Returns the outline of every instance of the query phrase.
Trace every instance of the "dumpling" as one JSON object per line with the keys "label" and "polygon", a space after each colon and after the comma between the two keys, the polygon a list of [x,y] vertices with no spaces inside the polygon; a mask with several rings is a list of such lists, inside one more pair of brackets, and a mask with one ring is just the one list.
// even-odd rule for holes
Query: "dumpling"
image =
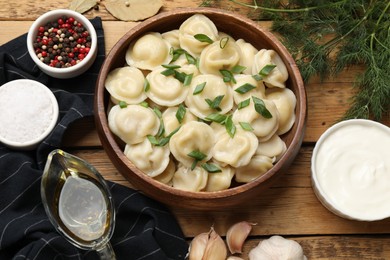
{"label": "dumpling", "polygon": [[179,121],[177,117],[176,116],[177,110],[178,112],[178,107],[169,107],[162,113],[162,117],[164,124],[165,131],[166,135],[168,135],[173,131],[180,127],[183,124],[187,123],[191,121],[195,121],[198,119],[187,109],[181,123]]}
{"label": "dumpling", "polygon": [[134,67],[126,66],[125,67],[117,68],[110,72],[107,76],[105,83],[105,87],[110,94],[111,95],[111,99],[114,104],[118,104],[121,100],[129,104],[138,104],[145,100],[147,97],[144,91],[144,86],[145,78],[142,72],[138,69]]}
{"label": "dumpling", "polygon": [[122,140],[128,144],[136,144],[141,142],[145,139],[147,135],[154,135],[158,132],[160,125],[160,120],[152,109],[144,107],[140,105],[129,105],[126,107],[122,108],[118,105],[114,105],[111,109],[108,116],[108,122],[110,130]]}
{"label": "dumpling", "polygon": [[211,150],[215,142],[215,138],[213,130],[210,126],[205,123],[196,121],[192,121],[185,124],[170,138],[169,147],[175,159],[187,167],[191,166],[195,159],[189,156],[190,152],[196,151],[200,152],[206,156],[202,161],[207,161],[212,157]]}
{"label": "dumpling", "polygon": [[160,174],[152,178],[162,183],[172,186],[172,179],[176,170],[175,162],[172,160],[170,160],[168,165],[166,169]]}
{"label": "dumpling", "polygon": [[228,34],[224,32],[219,31],[218,34],[218,41],[224,40],[222,41],[225,41],[228,37],[229,39],[230,40],[235,41],[235,39],[231,36]]}
{"label": "dumpling", "polygon": [[263,80],[267,87],[274,87],[285,88],[285,82],[288,78],[288,72],[286,67],[284,63],[278,54],[273,50],[262,49],[254,56],[254,63],[252,69],[252,74],[257,74],[267,65],[276,65],[276,67],[270,72],[268,76],[265,76]]}
{"label": "dumpling", "polygon": [[247,68],[242,72],[245,74],[252,75],[252,69],[254,60],[254,56],[257,54],[258,50],[250,43],[249,43],[242,39],[238,39],[236,42],[236,44],[240,47],[242,55],[240,60],[240,64],[241,66],[245,66]]}
{"label": "dumpling", "polygon": [[168,146],[158,146],[152,145],[150,141],[146,137],[143,142],[131,145],[126,145],[125,148],[124,153],[129,160],[139,169],[146,173],[149,177],[155,177],[163,172],[167,167],[169,163],[170,159],[169,157],[170,153]]}
{"label": "dumpling", "polygon": [[209,173],[208,176],[207,184],[204,190],[204,191],[208,191],[210,192],[215,191],[219,191],[227,189],[231,186],[232,177],[233,178],[235,173],[235,169],[229,166],[221,167],[223,166],[218,165],[218,166],[221,170],[221,172]]}
{"label": "dumpling", "polygon": [[[189,88],[189,92],[185,101],[186,105],[193,114],[201,118],[205,118],[212,113],[219,113],[224,114],[228,112],[232,109],[233,105],[233,96],[232,89],[224,82],[222,78],[215,75],[204,75],[202,74],[197,76],[192,79],[191,84]],[[211,102],[215,101],[218,97],[222,97],[223,96],[222,100],[216,108],[213,108],[207,101]],[[203,90],[197,94],[193,94],[197,86],[202,84],[205,83]]]}
{"label": "dumpling", "polygon": [[271,118],[266,118],[256,111],[253,99],[250,100],[250,105],[241,109],[237,109],[233,114],[232,119],[234,123],[238,125],[240,122],[249,123],[253,129],[253,133],[258,137],[260,141],[265,141],[272,137],[276,132],[278,128],[279,124],[279,116],[278,111],[275,104],[271,101],[264,99],[263,101],[265,106],[272,116]]}
{"label": "dumpling", "polygon": [[[238,65],[240,60],[241,54],[241,50],[235,42],[234,40],[227,38],[224,39],[229,39],[225,43],[218,41],[215,42],[206,47],[201,53],[199,64],[199,69],[201,73],[206,74],[211,74],[215,75],[220,76],[221,74],[220,70],[224,69],[227,70],[231,70],[234,66]],[[221,44],[225,44],[223,48],[221,48]]]}
{"label": "dumpling", "polygon": [[261,176],[267,172],[267,171],[273,167],[272,159],[266,156],[260,155],[254,155],[249,164],[245,166],[237,168],[236,171],[235,176],[235,180],[240,183],[247,183]]}
{"label": "dumpling", "polygon": [[234,167],[240,167],[246,165],[250,162],[251,158],[255,153],[258,146],[258,139],[252,132],[244,130],[238,126],[237,126],[235,134],[233,138],[226,132],[220,134],[212,150],[213,158],[219,162],[225,163],[230,165]]}
{"label": "dumpling", "polygon": [[193,56],[195,57],[199,57],[201,52],[210,43],[198,41],[194,36],[198,34],[202,34],[208,36],[212,41],[216,41],[218,38],[218,31],[215,25],[209,18],[204,15],[200,14],[195,14],[182,23],[179,29],[179,36],[180,46]]}
{"label": "dumpling", "polygon": [[137,68],[145,70],[152,70],[157,67],[163,64],[168,64],[172,60],[171,47],[170,43],[162,38],[161,34],[156,32],[152,32],[144,35],[130,45],[126,53],[126,61],[128,65],[137,67]]}
{"label": "dumpling", "polygon": [[162,33],[161,35],[163,39],[170,43],[170,44],[173,48],[178,49],[180,48],[179,34],[179,30],[177,29],[173,30],[172,30]]}
{"label": "dumpling", "polygon": [[181,66],[180,67],[180,68],[175,69],[179,72],[184,73],[187,75],[193,74],[192,75],[192,77],[199,75],[200,72],[199,71],[197,65],[189,63],[189,62],[185,55],[182,54],[181,56],[174,61],[169,64]]}
{"label": "dumpling", "polygon": [[272,100],[275,104],[278,110],[279,114],[279,127],[277,131],[277,135],[281,135],[289,131],[293,125],[295,121],[296,115],[295,117],[296,97],[290,89],[286,88],[282,89],[277,88],[273,88],[266,91],[266,97],[268,100]]}
{"label": "dumpling", "polygon": [[[243,101],[253,96],[257,97],[261,99],[264,99],[265,95],[265,87],[262,81],[258,81],[254,79],[251,75],[241,74],[239,75],[235,75],[236,83],[231,87],[234,89],[233,94],[234,101],[236,105],[237,105]],[[246,84],[249,84],[257,88],[255,88],[245,93],[240,93],[240,91],[235,91]]]}
{"label": "dumpling", "polygon": [[227,131],[225,126],[221,124],[216,122],[212,122],[210,125],[211,128],[213,129],[215,137],[216,137],[216,140],[218,140],[220,136],[221,135],[225,133]]}
{"label": "dumpling", "polygon": [[190,167],[182,166],[180,166],[176,172],[175,173],[172,180],[172,185],[173,187],[181,190],[190,191],[196,192],[201,191],[204,189],[207,183],[208,176],[208,172],[206,170],[199,166],[195,167],[192,171]]}
{"label": "dumpling", "polygon": [[183,84],[179,80],[172,76],[166,76],[160,73],[167,69],[161,67],[154,70],[149,73],[146,77],[149,83],[149,90],[145,92],[147,96],[154,102],[159,105],[164,106],[175,106],[181,103],[186,99],[188,91],[188,87],[184,87]]}
{"label": "dumpling", "polygon": [[256,151],[256,155],[263,155],[271,158],[276,162],[277,162],[287,149],[285,142],[276,134],[275,134],[268,140],[264,142],[259,142],[258,147]]}

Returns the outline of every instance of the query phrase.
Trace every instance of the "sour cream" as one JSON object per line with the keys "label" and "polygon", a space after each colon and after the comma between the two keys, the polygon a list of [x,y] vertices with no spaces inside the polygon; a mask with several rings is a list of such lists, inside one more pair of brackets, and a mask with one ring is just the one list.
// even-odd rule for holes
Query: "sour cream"
{"label": "sour cream", "polygon": [[336,124],[328,129],[319,139],[314,149],[312,159],[312,179],[314,191],[321,202],[330,210],[339,216],[351,219],[367,221],[379,220],[390,217],[390,128],[382,124],[369,120],[355,119],[341,122]]}
{"label": "sour cream", "polygon": [[0,87],[0,142],[12,148],[17,149],[30,150],[36,147],[53,129],[58,119],[58,103],[53,93],[44,85],[36,81],[23,79],[8,82]]}

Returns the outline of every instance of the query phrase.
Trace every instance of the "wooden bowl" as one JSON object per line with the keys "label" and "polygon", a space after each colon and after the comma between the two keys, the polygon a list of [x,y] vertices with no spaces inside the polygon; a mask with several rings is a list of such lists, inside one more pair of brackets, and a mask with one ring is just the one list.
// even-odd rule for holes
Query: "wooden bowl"
{"label": "wooden bowl", "polygon": [[[95,94],[95,118],[97,130],[103,146],[112,162],[121,174],[136,188],[151,197],[170,206],[201,210],[209,210],[225,208],[245,203],[272,184],[275,178],[287,170],[299,151],[303,139],[306,119],[306,95],[304,85],[299,71],[293,59],[285,47],[269,32],[245,17],[221,10],[206,8],[193,8],[189,9],[181,9],[161,13],[139,24],[126,33],[115,45],[107,56],[99,74]],[[280,56],[286,65],[289,75],[287,85],[295,94],[297,101],[295,113],[296,120],[291,130],[281,137],[286,142],[287,150],[281,158],[270,170],[260,177],[248,183],[221,191],[213,192],[189,192],[170,187],[153,179],[135,167],[124,154],[123,147],[109,128],[107,118],[109,99],[109,93],[105,90],[104,83],[109,72],[114,69],[126,65],[125,54],[130,43],[145,33],[153,31],[162,32],[174,29],[178,29],[181,23],[194,14],[204,14],[214,22],[218,30],[229,34],[236,39],[242,38],[253,45],[258,49],[266,48],[275,50]]]}

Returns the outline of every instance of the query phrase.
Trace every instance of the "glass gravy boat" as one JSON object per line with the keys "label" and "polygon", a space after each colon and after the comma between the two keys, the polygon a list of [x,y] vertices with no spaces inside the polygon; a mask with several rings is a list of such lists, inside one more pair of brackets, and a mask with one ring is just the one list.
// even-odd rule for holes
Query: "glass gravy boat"
{"label": "glass gravy boat", "polygon": [[82,249],[97,251],[101,259],[116,259],[113,249],[109,241],[114,231],[115,219],[115,212],[113,200],[109,189],[105,181],[98,171],[91,165],[84,160],[58,149],[53,151],[49,155],[44,170],[41,183],[41,197],[46,212],[51,222],[59,233],[63,235],[70,243]]}

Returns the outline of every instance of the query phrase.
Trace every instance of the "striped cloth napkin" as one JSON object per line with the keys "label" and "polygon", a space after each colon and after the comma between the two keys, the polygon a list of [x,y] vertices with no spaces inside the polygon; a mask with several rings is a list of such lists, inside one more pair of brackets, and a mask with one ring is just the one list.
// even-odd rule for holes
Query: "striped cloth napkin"
{"label": "striped cloth napkin", "polygon": [[[96,79],[101,65],[105,59],[104,34],[101,20],[98,16],[91,21],[97,30],[99,45],[98,56],[93,66],[84,74],[72,79],[61,80],[48,77],[37,68],[29,56],[26,45],[26,35],[21,36],[7,43],[0,47],[0,86],[9,81],[23,78],[36,80],[48,86],[54,93],[58,101],[60,109],[60,119],[52,133],[33,151],[25,152],[12,150],[0,144],[0,259],[98,259],[96,252],[83,250],[76,248],[56,232],[46,215],[40,198],[40,185],[42,173],[48,153],[56,148],[60,148],[63,135],[70,124],[76,120],[93,115],[93,98]],[[136,191],[108,181],[114,200],[117,214],[115,230],[111,242],[118,259],[130,260],[135,259],[184,259],[188,249],[188,245],[178,224],[173,216],[166,207]]]}

